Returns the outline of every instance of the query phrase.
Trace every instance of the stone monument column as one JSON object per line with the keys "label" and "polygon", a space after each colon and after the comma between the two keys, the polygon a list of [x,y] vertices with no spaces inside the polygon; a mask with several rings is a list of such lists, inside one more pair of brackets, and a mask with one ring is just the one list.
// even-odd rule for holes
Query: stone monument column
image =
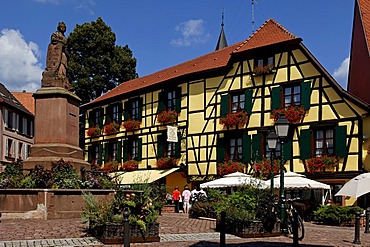
{"label": "stone monument column", "polygon": [[78,172],[82,166],[88,170],[90,166],[83,158],[83,152],[79,146],[79,106],[81,101],[79,97],[69,91],[71,87],[66,75],[68,60],[68,56],[66,52],[66,47],[67,39],[64,34],[67,26],[61,21],[58,25],[57,31],[52,34],[47,54],[46,67],[42,75],[42,87],[33,94],[35,101],[34,145],[32,145],[29,156],[24,163],[24,169],[33,169],[36,164],[40,164],[49,170],[51,167],[51,163],[62,159],[71,163]]}

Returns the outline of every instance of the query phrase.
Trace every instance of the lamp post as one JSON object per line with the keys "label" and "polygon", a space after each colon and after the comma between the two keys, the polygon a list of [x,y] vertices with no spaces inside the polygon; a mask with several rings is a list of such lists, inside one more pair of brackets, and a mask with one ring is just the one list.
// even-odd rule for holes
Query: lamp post
{"label": "lamp post", "polygon": [[273,170],[274,164],[273,165],[274,158],[274,154],[277,144],[277,136],[274,131],[272,131],[268,134],[267,139],[268,147],[271,152],[270,155],[270,161],[271,169],[270,173],[271,177],[271,193],[273,196],[274,192],[274,168]]}
{"label": "lamp post", "polygon": [[288,135],[289,127],[290,124],[288,120],[284,116],[280,116],[278,120],[276,121],[274,126],[275,128],[276,135],[279,137],[281,145],[281,152],[280,173],[280,211],[281,229],[284,233],[285,232],[287,231],[286,226],[286,215],[285,202],[284,181],[284,161],[283,148],[284,142]]}

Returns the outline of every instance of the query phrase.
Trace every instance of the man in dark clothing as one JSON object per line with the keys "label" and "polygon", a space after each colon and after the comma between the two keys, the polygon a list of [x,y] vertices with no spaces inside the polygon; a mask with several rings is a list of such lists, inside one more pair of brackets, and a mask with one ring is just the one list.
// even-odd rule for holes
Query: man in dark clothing
{"label": "man in dark clothing", "polygon": [[175,207],[175,213],[179,213],[179,202],[181,194],[178,187],[176,187],[174,191],[173,190],[172,195]]}

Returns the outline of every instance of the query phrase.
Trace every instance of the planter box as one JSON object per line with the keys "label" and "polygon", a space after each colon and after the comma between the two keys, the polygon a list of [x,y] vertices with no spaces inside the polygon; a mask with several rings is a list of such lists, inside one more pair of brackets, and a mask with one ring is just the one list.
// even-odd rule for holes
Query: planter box
{"label": "planter box", "polygon": [[[95,225],[93,226],[89,225],[89,231],[91,235],[99,239],[102,243],[107,244],[120,244],[124,242],[124,224],[102,224],[100,225]],[[130,243],[155,242],[160,242],[159,231],[159,223],[151,223],[146,225],[146,232],[141,231],[140,227],[138,225],[134,225],[130,224]]]}
{"label": "planter box", "polygon": [[[267,237],[280,236],[281,234],[280,227],[280,223],[276,222],[272,231],[268,232],[264,230],[263,225],[261,221],[254,221],[247,225],[241,224],[239,224],[230,226],[226,226],[226,230],[225,228],[226,233],[232,234],[242,238]],[[219,232],[220,228],[219,221],[217,221],[216,228]]]}

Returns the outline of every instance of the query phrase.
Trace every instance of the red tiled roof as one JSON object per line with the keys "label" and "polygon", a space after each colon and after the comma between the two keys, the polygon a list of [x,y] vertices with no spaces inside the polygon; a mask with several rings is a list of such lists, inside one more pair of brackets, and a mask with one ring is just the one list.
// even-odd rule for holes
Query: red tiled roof
{"label": "red tiled roof", "polygon": [[35,114],[35,102],[33,96],[32,98],[33,93],[29,92],[12,92],[13,95],[27,110],[33,114]]}
{"label": "red tiled roof", "polygon": [[361,18],[363,25],[364,30],[367,43],[367,46],[370,53],[370,1],[368,0],[358,0],[359,7]]}
{"label": "red tiled roof", "polygon": [[125,82],[91,102],[86,104],[87,105],[106,100],[107,99],[136,90],[167,81],[187,75],[210,71],[227,66],[231,57],[232,53],[237,53],[256,48],[291,40],[300,39],[288,31],[273,19],[269,19],[254,33],[246,40],[216,51],[183,63],[174,66],[137,79]]}

